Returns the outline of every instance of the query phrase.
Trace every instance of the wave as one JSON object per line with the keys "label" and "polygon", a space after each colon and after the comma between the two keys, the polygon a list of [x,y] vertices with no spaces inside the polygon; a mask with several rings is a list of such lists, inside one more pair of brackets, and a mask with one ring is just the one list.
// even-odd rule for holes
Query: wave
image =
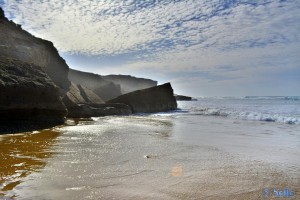
{"label": "wave", "polygon": [[296,101],[300,100],[300,96],[245,96],[244,99],[258,99],[273,100],[292,100]]}
{"label": "wave", "polygon": [[298,101],[300,100],[300,96],[250,96],[238,97],[234,97],[229,96],[225,97],[197,97],[198,100],[205,99],[229,99],[229,100],[233,99],[238,99],[255,100],[287,100]]}
{"label": "wave", "polygon": [[193,115],[217,116],[233,118],[234,119],[250,120],[255,121],[278,122],[280,123],[291,124],[296,124],[300,125],[300,116],[285,116],[277,114],[267,114],[256,112],[243,112],[226,110],[214,108],[192,108],[189,113]]}

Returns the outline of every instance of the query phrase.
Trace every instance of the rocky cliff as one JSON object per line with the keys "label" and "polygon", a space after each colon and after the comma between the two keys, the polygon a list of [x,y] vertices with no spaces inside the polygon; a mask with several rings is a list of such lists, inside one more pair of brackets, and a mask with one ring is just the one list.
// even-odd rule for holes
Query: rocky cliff
{"label": "rocky cliff", "polygon": [[64,59],[60,57],[56,48],[54,47],[52,42],[35,37],[26,31],[22,29],[20,25],[16,24],[5,17],[2,9],[0,7],[0,54],[4,57],[14,58],[18,60],[34,64],[43,68],[44,71],[46,72],[56,85],[58,85],[62,90],[66,90],[69,87],[70,83],[68,79],[68,72],[69,68]]}
{"label": "rocky cliff", "polygon": [[107,101],[121,95],[121,94],[125,94],[134,91],[147,88],[152,87],[157,85],[157,81],[155,81],[148,79],[134,77],[126,75],[113,75],[103,76],[96,74],[84,72],[76,70],[70,69],[69,72],[69,79],[74,83],[82,85],[92,90],[100,97],[105,101]]}
{"label": "rocky cliff", "polygon": [[[70,70],[64,59],[60,57],[57,50],[51,42],[35,37],[22,29],[20,25],[14,23],[6,18],[2,9],[0,7],[0,50],[1,62],[0,87],[1,91],[0,102],[0,127],[6,123],[17,123],[21,120],[36,122],[45,122],[49,124],[57,124],[62,122],[66,112],[66,106],[68,110],[68,117],[87,117],[111,115],[130,114],[133,112],[151,112],[164,111],[176,109],[176,101],[174,101],[173,91],[170,84],[149,88],[158,85],[156,81],[129,76],[117,75],[102,76],[90,73],[82,72],[74,70]],[[114,101],[105,104],[104,102],[115,97]],[[116,99],[116,97],[127,92],[129,94]],[[143,90],[138,89],[150,88]],[[137,92],[131,92],[137,90]]]}
{"label": "rocky cliff", "polygon": [[151,80],[152,79],[139,78],[128,75],[109,75],[107,76],[103,76],[104,79],[111,82],[115,84],[119,84],[121,87],[121,93],[124,94],[129,93],[134,91],[148,88],[152,87],[157,86],[157,81]]}
{"label": "rocky cliff", "polygon": [[100,98],[92,91],[83,86],[76,84],[71,84],[68,78],[69,68],[64,59],[60,57],[57,50],[51,42],[35,37],[21,28],[21,26],[13,22],[8,20],[4,15],[3,11],[0,7],[0,55],[7,58],[13,58],[25,62],[35,64],[32,66],[40,66],[57,86],[60,88],[61,96],[65,98],[63,98],[64,102],[69,110],[73,109],[75,104],[89,104],[104,103],[104,101]]}
{"label": "rocky cliff", "polygon": [[178,109],[177,108],[177,104],[176,100],[174,96],[173,90],[170,83],[165,84],[153,87],[146,89],[136,91],[126,94],[120,96],[116,98],[109,101],[107,102],[110,103],[123,103],[129,105],[131,108],[133,113],[138,113],[143,112],[141,113],[161,112]]}
{"label": "rocky cliff", "polygon": [[80,71],[71,69],[69,71],[69,76],[68,74],[69,80],[70,80],[75,83],[78,84],[82,85],[92,90],[100,97],[105,101],[116,97],[120,95],[121,95],[121,90],[120,85],[117,85],[111,82],[104,79],[101,75],[90,73]]}
{"label": "rocky cliff", "polygon": [[33,64],[20,61],[13,59],[0,56],[0,133],[2,133],[11,130],[11,126],[15,129],[26,130],[27,123],[38,126],[41,125],[54,125],[63,123],[67,112],[66,108],[61,99],[59,89],[42,69],[42,68]]}

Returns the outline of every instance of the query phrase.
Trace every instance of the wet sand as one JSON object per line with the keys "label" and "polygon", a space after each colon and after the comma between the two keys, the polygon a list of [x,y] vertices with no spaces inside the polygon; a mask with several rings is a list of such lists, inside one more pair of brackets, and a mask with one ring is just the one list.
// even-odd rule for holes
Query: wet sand
{"label": "wet sand", "polygon": [[[276,198],[273,193],[274,188],[281,191],[287,188],[294,192],[294,196],[288,199],[299,199],[300,189],[300,162],[298,156],[300,152],[300,145],[299,128],[295,126],[281,125],[276,125],[269,123],[251,122],[221,119],[216,122],[209,117],[201,117],[196,122],[187,117],[178,117],[132,116],[130,117],[111,117],[99,118],[94,122],[83,122],[76,126],[69,126],[39,133],[0,136],[1,152],[1,181],[0,198],[17,197],[16,199],[165,199],[285,199],[288,198]],[[265,198],[263,188],[268,188],[269,194]]]}

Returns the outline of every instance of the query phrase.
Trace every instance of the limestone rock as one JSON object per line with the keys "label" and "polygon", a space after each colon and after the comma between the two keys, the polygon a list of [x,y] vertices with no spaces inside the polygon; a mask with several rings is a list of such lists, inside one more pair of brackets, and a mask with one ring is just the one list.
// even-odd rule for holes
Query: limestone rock
{"label": "limestone rock", "polygon": [[134,91],[148,88],[152,87],[157,86],[157,81],[151,80],[152,79],[139,78],[128,75],[106,75],[108,76],[103,76],[104,79],[111,82],[115,84],[119,84],[121,87],[121,93],[124,94],[129,93]]}
{"label": "limestone rock", "polygon": [[0,132],[5,130],[7,125],[17,121],[27,121],[33,124],[37,123],[56,124],[62,124],[67,113],[66,108],[61,99],[59,89],[42,69],[42,68],[33,64],[20,61],[0,56]]}
{"label": "limestone rock", "polygon": [[107,102],[110,103],[123,103],[129,105],[131,108],[133,113],[137,113],[142,112],[146,113],[153,112],[161,112],[173,110],[177,109],[177,103],[175,98],[174,95],[172,87],[170,83],[165,84],[153,87],[146,89],[136,91],[126,94],[120,96],[116,98],[109,101]]}
{"label": "limestone rock", "polygon": [[69,78],[73,83],[79,84],[88,88],[92,90],[100,97],[105,101],[107,101],[123,94],[138,90],[143,89],[149,88],[157,85],[157,82],[149,79],[139,78],[131,76],[125,75],[113,75],[103,76],[96,74],[91,73],[83,72],[77,70],[69,69]]}
{"label": "limestone rock", "polygon": [[0,13],[0,53],[3,57],[14,58],[21,61],[31,63],[38,66],[42,67],[55,84],[59,86],[62,90],[62,93],[68,88],[70,83],[68,79],[68,72],[69,68],[64,59],[60,57],[57,50],[54,46],[52,42],[38,38],[32,35],[13,22],[5,18],[3,10],[1,8]]}
{"label": "limestone rock", "polygon": [[80,85],[76,85],[73,81],[70,86],[69,90],[66,94],[63,100],[66,105],[68,109],[68,113],[67,117],[72,118],[84,118],[104,116],[113,115],[127,115],[132,113],[130,107],[124,104],[104,104],[104,101],[100,98],[91,90],[85,87]]}
{"label": "limestone rock", "polygon": [[106,80],[100,75],[91,73],[83,72],[76,70],[71,69],[69,70],[69,74],[68,76],[71,81],[77,84],[79,84],[88,88],[95,92],[95,93],[105,101],[116,97],[121,95],[121,90],[120,85],[117,85],[111,82]]}
{"label": "limestone rock", "polygon": [[99,96],[101,96],[101,98],[105,101],[107,101],[111,99],[115,98],[121,95],[121,89],[120,85],[117,85],[111,82],[103,86],[97,88],[93,91]]}
{"label": "limestone rock", "polygon": [[127,105],[119,103],[114,103],[110,104],[82,104],[74,105],[73,107],[69,107],[69,110],[68,117],[73,118],[82,118],[97,117],[115,115],[127,115],[132,114],[131,108]]}

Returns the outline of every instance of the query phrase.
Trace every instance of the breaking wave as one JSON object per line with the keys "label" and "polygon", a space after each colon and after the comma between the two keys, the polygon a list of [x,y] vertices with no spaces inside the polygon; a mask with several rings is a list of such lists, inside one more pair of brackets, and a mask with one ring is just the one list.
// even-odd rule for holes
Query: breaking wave
{"label": "breaking wave", "polygon": [[193,115],[215,116],[228,117],[234,119],[250,120],[257,121],[276,122],[290,124],[300,124],[300,116],[285,116],[278,114],[268,114],[256,112],[248,112],[232,111],[223,109],[211,108],[193,108],[195,109],[191,109],[189,113]]}

